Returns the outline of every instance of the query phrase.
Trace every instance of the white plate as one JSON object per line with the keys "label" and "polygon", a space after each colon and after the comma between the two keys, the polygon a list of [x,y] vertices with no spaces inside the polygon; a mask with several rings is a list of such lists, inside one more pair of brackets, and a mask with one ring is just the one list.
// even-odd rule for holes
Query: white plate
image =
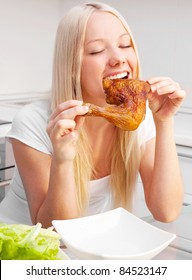
{"label": "white plate", "polygon": [[69,260],[70,259],[68,255],[61,249],[59,249],[59,251],[57,255],[57,257],[61,260]]}
{"label": "white plate", "polygon": [[135,216],[122,208],[118,208],[104,213],[86,217],[68,220],[54,220],[52,223],[56,230],[61,236],[64,243],[71,252],[80,259],[133,259],[131,260],[140,259],[151,259],[168,246],[175,238],[175,234],[170,233],[160,229],[145,222]]}

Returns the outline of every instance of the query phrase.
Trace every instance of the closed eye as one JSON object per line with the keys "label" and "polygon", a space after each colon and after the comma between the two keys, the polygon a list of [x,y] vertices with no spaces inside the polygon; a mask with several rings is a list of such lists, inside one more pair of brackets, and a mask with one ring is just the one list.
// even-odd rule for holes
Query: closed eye
{"label": "closed eye", "polygon": [[124,46],[119,46],[119,48],[131,48],[133,46],[129,45],[122,45]]}
{"label": "closed eye", "polygon": [[90,52],[91,55],[95,55],[103,52],[105,50],[100,50],[96,51]]}

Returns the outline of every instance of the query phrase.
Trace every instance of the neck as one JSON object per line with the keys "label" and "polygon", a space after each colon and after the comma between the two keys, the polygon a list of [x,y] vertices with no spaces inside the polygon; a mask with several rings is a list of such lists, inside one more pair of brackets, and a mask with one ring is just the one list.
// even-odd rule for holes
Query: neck
{"label": "neck", "polygon": [[106,120],[106,119],[99,117],[87,117],[85,121],[85,127],[89,135],[91,134],[102,135],[105,133],[112,132],[116,131],[115,130],[115,126],[111,123]]}
{"label": "neck", "polygon": [[113,147],[116,128],[114,125],[102,118],[98,117],[87,117],[86,119],[85,128],[86,128],[90,146],[93,152],[93,161],[94,171],[93,178],[96,179],[103,177],[110,174],[111,158],[112,151]]}

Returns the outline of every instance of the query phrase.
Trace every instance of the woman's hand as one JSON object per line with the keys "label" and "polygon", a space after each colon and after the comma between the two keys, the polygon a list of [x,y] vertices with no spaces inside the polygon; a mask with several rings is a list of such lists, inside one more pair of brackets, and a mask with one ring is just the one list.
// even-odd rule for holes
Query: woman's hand
{"label": "woman's hand", "polygon": [[75,156],[76,150],[76,143],[78,139],[78,129],[83,125],[84,119],[83,115],[88,112],[88,106],[82,106],[83,101],[74,100],[70,100],[60,104],[53,112],[50,117],[49,122],[47,128],[47,132],[51,140],[53,146],[54,156],[58,162],[62,162],[68,160],[73,160]]}
{"label": "woman's hand", "polygon": [[151,86],[151,90],[149,94],[148,93],[148,98],[149,106],[152,111],[155,118],[162,121],[165,121],[172,117],[177,111],[181,105],[185,96],[185,91],[180,88],[179,84],[166,77],[155,77],[148,80],[148,82]]}

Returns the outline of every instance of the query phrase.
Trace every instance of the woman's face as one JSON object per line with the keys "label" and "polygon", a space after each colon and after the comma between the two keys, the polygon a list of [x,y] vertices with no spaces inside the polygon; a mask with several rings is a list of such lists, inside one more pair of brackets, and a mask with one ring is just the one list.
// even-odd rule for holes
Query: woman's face
{"label": "woman's face", "polygon": [[124,77],[129,78],[135,78],[137,65],[137,58],[134,50],[131,44],[131,39],[129,35],[118,18],[107,12],[95,12],[89,19],[85,36],[83,60],[81,74],[81,83],[84,102],[90,102],[102,106],[106,105],[104,92],[102,84],[104,78],[108,77],[109,79],[122,78]]}

